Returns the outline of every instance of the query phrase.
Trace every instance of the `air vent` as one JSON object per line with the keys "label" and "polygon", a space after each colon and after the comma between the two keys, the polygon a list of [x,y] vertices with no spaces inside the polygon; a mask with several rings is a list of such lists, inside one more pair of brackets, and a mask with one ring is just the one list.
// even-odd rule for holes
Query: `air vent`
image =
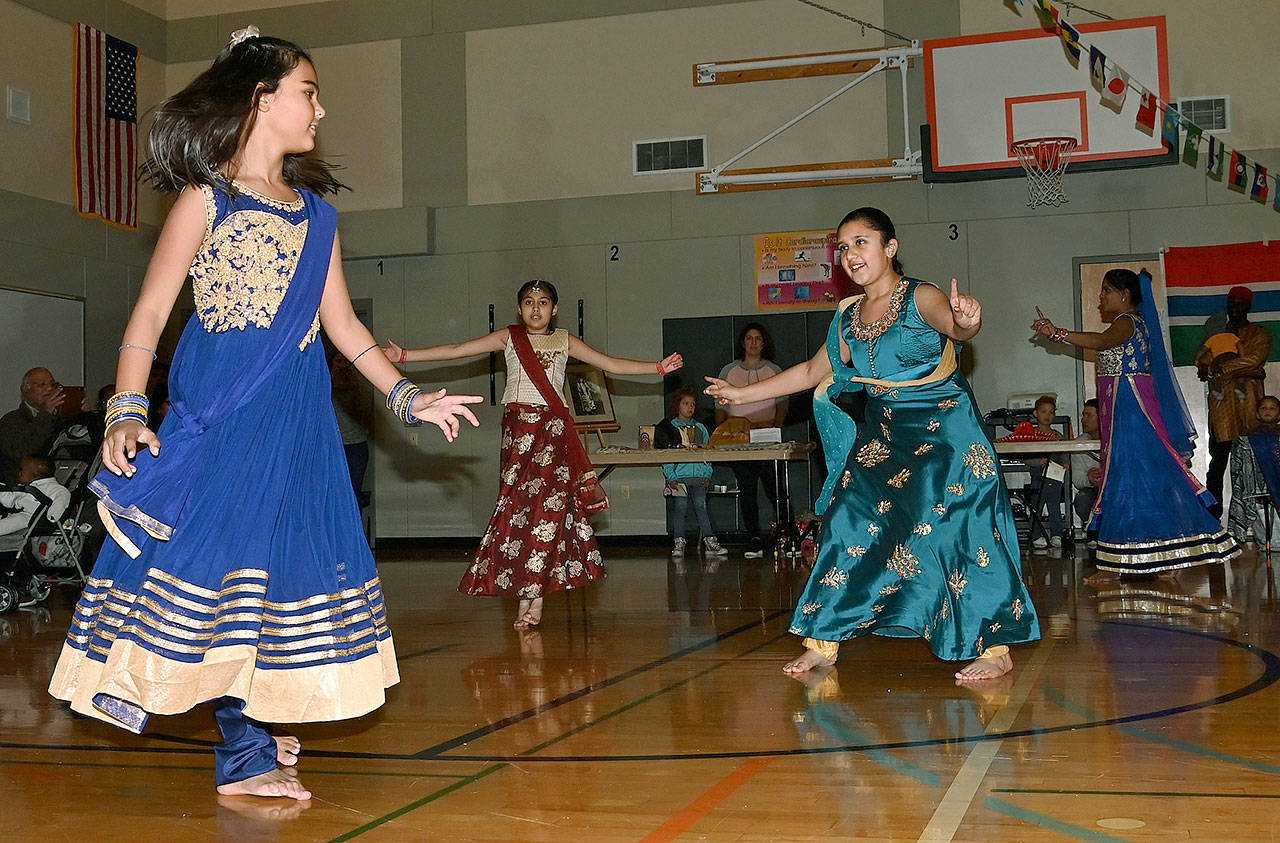
{"label": "air vent", "polygon": [[633,175],[643,175],[657,173],[686,172],[706,169],[706,136],[640,141],[633,142]]}
{"label": "air vent", "polygon": [[1206,131],[1221,132],[1230,132],[1229,96],[1211,96],[1213,97],[1181,98],[1178,102],[1179,112],[1183,117]]}

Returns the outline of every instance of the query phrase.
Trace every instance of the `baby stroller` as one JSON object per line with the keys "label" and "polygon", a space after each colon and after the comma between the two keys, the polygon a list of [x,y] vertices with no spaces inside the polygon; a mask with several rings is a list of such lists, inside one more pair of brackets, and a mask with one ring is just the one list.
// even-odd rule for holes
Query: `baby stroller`
{"label": "baby stroller", "polygon": [[50,450],[50,458],[54,464],[54,476],[71,494],[70,502],[61,519],[51,522],[46,515],[53,501],[30,486],[21,490],[34,496],[39,505],[24,530],[0,537],[0,615],[22,606],[36,605],[47,599],[54,585],[83,585],[87,577],[83,564],[87,544],[98,523],[94,496],[88,491],[88,482],[101,468],[100,450],[86,426],[73,424],[58,434]]}

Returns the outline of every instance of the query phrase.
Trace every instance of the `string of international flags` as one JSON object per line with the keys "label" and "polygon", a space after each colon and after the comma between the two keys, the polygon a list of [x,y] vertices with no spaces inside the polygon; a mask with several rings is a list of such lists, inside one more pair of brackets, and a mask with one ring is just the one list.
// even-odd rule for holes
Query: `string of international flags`
{"label": "string of international flags", "polygon": [[[1136,118],[1136,127],[1150,134],[1155,131],[1157,112],[1164,111],[1161,126],[1162,138],[1171,150],[1178,150],[1181,142],[1181,161],[1194,169],[1201,166],[1200,146],[1202,140],[1208,141],[1203,167],[1207,175],[1238,189],[1257,202],[1265,204],[1270,196],[1273,209],[1280,213],[1280,174],[1271,174],[1262,164],[1247,157],[1181,114],[1175,104],[1165,102],[1154,92],[1136,80],[1112,59],[1095,46],[1082,41],[1081,32],[1060,16],[1060,9],[1048,0],[1033,0],[1042,27],[1058,34],[1066,51],[1078,63],[1086,52],[1091,79],[1100,92],[1103,101],[1118,111],[1132,88],[1141,98]],[[1273,192],[1269,181],[1273,178],[1277,182]],[[1185,126],[1185,137],[1179,136]],[[1016,0],[1020,7],[1025,0]]]}

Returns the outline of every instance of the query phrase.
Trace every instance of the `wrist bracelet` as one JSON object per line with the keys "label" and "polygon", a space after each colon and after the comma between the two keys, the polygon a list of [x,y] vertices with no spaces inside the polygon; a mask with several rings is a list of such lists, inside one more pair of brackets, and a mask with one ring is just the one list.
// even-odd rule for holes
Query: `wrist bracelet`
{"label": "wrist bracelet", "polygon": [[1066,342],[1069,331],[1063,328],[1059,328],[1047,336],[1048,339],[1054,342],[1064,343]]}
{"label": "wrist bracelet", "polygon": [[107,403],[105,413],[105,428],[108,430],[115,425],[125,421],[137,421],[145,426],[149,410],[149,402],[145,394],[135,391],[121,391],[112,396]]}
{"label": "wrist bracelet", "polygon": [[407,378],[401,378],[388,392],[386,400],[386,407],[406,425],[413,425],[422,424],[422,421],[414,417],[412,410],[412,404],[422,391],[419,387]]}
{"label": "wrist bracelet", "polygon": [[122,352],[127,349],[135,349],[144,351],[150,354],[154,360],[158,359],[156,352],[154,350],[144,347],[126,343],[118,346],[118,352]]}
{"label": "wrist bracelet", "polygon": [[407,350],[401,346],[397,362],[402,363],[406,362],[407,356]]}

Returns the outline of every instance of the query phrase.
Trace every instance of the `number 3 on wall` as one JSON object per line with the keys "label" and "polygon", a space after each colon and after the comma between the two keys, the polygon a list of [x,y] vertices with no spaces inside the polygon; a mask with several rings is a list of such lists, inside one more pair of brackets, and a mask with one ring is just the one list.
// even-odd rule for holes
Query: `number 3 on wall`
{"label": "number 3 on wall", "polygon": [[948,240],[955,241],[959,239],[958,225],[953,223],[947,226],[948,234]]}

